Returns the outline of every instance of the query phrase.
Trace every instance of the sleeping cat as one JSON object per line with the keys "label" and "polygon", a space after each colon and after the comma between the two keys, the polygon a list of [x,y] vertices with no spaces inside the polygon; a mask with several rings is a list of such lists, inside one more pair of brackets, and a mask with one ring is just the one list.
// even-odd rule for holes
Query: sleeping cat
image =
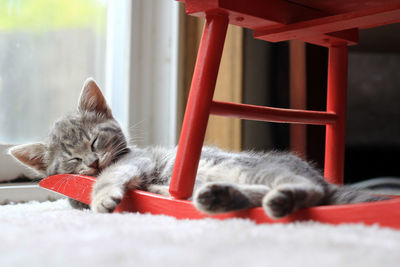
{"label": "sleeping cat", "polygon": [[[10,149],[11,155],[44,176],[66,173],[87,175],[98,177],[92,191],[91,209],[96,212],[112,212],[121,200],[126,190],[135,188],[163,195],[169,196],[168,188],[177,150],[158,147],[140,148],[129,144],[118,123],[113,117],[112,112],[94,80],[88,79],[84,85],[79,99],[78,110],[63,117],[55,123],[47,139],[43,142],[16,146]],[[203,147],[192,200],[197,209],[208,214],[213,214],[261,206],[271,218],[281,218],[299,209],[318,205],[339,204],[362,202],[384,199],[384,197],[373,196],[368,193],[328,184],[320,173],[308,163],[289,153],[275,152],[259,153],[247,151],[238,153],[225,152],[215,147]]]}

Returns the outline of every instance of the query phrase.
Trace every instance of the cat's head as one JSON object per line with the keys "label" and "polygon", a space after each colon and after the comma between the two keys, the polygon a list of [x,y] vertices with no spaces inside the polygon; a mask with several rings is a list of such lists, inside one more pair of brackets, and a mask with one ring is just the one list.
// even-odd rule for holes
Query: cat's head
{"label": "cat's head", "polygon": [[55,122],[46,141],[16,146],[10,149],[9,153],[22,163],[35,170],[43,176],[66,173],[96,176],[101,170],[112,163],[122,155],[128,151],[126,138],[123,133],[117,121],[113,118],[111,110],[107,104],[105,99],[97,85],[93,79],[88,79],[84,84],[78,103],[78,110],[67,115]]}

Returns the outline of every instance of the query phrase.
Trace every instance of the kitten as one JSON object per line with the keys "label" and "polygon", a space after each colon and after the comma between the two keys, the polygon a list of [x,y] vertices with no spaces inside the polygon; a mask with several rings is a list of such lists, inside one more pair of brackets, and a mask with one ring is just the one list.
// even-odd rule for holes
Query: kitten
{"label": "kitten", "polygon": [[[10,149],[10,153],[17,159],[35,170],[44,176],[66,173],[88,175],[98,177],[92,191],[91,209],[96,212],[112,212],[121,200],[126,190],[135,188],[163,195],[169,196],[168,187],[177,150],[158,147],[141,148],[129,145],[117,121],[113,118],[112,113],[97,85],[92,79],[88,79],[84,85],[79,99],[78,110],[58,120],[54,125],[47,140],[43,142],[16,146]],[[301,208],[320,205],[354,203],[379,200],[385,198],[373,196],[365,192],[356,191],[327,183],[319,171],[293,154],[278,152],[259,153],[246,151],[238,153],[225,152],[215,147],[204,147],[199,164],[193,199],[194,206],[203,213],[214,214],[261,206],[271,218],[281,218]]]}

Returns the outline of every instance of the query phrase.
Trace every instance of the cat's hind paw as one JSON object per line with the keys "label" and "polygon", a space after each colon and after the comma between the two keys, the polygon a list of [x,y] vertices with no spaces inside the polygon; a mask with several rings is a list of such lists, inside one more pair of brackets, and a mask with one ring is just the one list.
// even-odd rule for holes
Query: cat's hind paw
{"label": "cat's hind paw", "polygon": [[123,190],[117,187],[106,187],[92,195],[92,201],[90,207],[92,211],[100,213],[109,213],[113,212],[116,207],[118,206],[121,201],[123,197]]}
{"label": "cat's hind paw", "polygon": [[282,186],[272,190],[266,194],[262,201],[262,205],[265,211],[270,218],[278,219],[286,216],[301,208],[311,207],[317,205],[323,197],[323,190],[319,187],[304,185],[291,185],[287,186]]}
{"label": "cat's hind paw", "polygon": [[293,192],[290,190],[271,190],[264,198],[262,204],[264,209],[268,216],[274,219],[278,219],[286,216],[293,212],[295,208],[295,200]]}
{"label": "cat's hind paw", "polygon": [[244,194],[234,185],[226,183],[209,183],[197,190],[194,196],[193,201],[196,208],[204,213],[210,214],[214,214],[221,213],[248,208],[250,204],[248,197]]}

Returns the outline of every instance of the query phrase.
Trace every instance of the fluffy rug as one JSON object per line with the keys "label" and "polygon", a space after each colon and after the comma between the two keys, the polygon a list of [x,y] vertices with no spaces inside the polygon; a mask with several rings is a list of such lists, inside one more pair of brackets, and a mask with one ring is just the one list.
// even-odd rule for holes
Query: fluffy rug
{"label": "fluffy rug", "polygon": [[257,225],[248,220],[236,219],[221,221],[211,219],[201,220],[177,220],[171,217],[136,214],[94,214],[89,211],[73,210],[64,198],[54,202],[32,203],[0,206],[0,267],[35,266],[41,267],[52,266],[62,267],[81,266],[87,267],[120,266],[200,266],[277,266],[338,267],[373,266],[396,267],[400,266],[400,231],[375,226],[369,227],[362,225],[346,225],[334,226],[310,222],[289,224]]}

